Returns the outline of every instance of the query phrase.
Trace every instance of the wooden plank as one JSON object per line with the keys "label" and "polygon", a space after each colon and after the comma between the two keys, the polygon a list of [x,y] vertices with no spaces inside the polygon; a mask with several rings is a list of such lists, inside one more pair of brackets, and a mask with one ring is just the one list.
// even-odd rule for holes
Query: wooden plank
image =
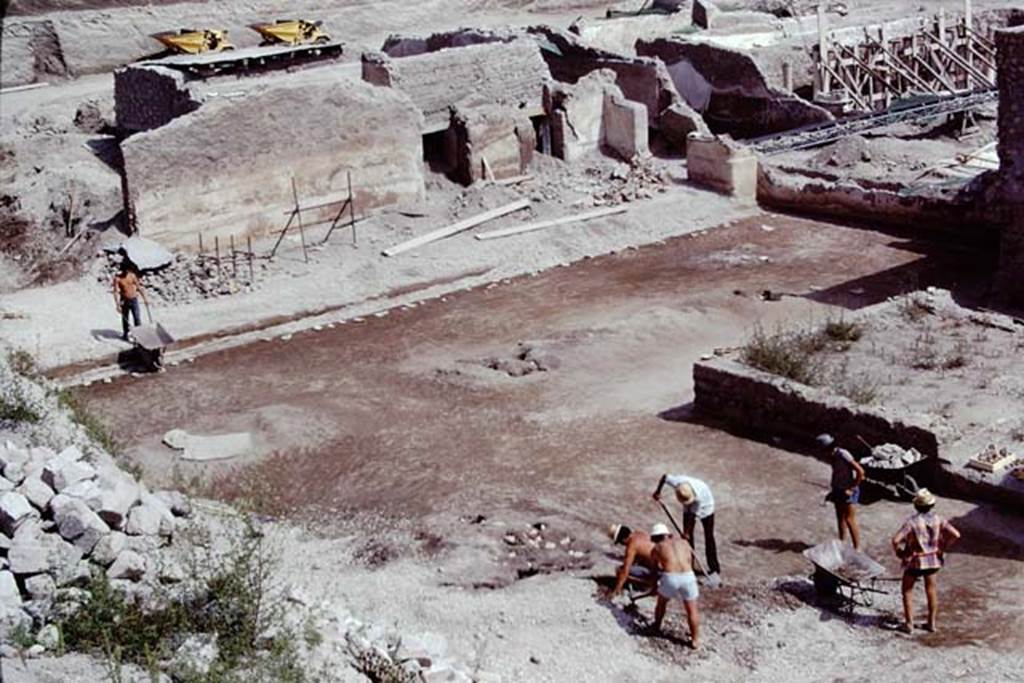
{"label": "wooden plank", "polygon": [[616,206],[555,219],[540,221],[521,226],[498,230],[474,235],[479,240],[487,240],[520,234],[575,222],[585,221],[600,217],[624,213],[628,210],[626,206]]}
{"label": "wooden plank", "polygon": [[512,185],[531,180],[534,178],[531,174],[525,174],[523,175],[519,175],[494,181],[494,184],[505,186]]}
{"label": "wooden plank", "polygon": [[443,238],[448,237],[498,217],[526,208],[530,205],[530,201],[526,199],[521,199],[494,209],[463,220],[443,228],[438,229],[383,250],[382,255],[390,257]]}

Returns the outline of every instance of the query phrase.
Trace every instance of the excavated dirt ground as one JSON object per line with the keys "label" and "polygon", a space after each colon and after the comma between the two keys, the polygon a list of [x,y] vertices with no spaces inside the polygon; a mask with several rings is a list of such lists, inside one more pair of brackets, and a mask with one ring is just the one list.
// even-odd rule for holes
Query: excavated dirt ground
{"label": "excavated dirt ground", "polygon": [[[382,318],[211,355],[159,376],[125,380],[81,390],[90,407],[106,420],[152,481],[201,481],[205,493],[232,500],[256,498],[265,513],[308,523],[316,535],[292,543],[287,554],[297,577],[345,594],[371,616],[442,630],[468,650],[481,645],[470,635],[492,630],[496,607],[511,615],[485,657],[488,670],[504,671],[513,680],[556,680],[589,672],[588,680],[632,680],[634,672],[679,666],[699,676],[770,675],[798,663],[823,675],[842,675],[837,662],[857,660],[858,673],[868,680],[902,670],[959,667],[968,681],[1019,676],[1007,658],[1022,642],[1022,614],[1011,598],[1023,587],[1020,519],[985,506],[945,500],[940,507],[966,535],[943,574],[944,630],[906,640],[886,630],[899,606],[893,594],[849,620],[814,605],[800,551],[833,534],[832,510],[821,506],[828,478],[827,466],[799,454],[804,444],[769,444],[731,435],[691,413],[691,364],[701,355],[739,342],[758,319],[766,325],[825,317],[830,305],[855,309],[904,290],[908,283],[949,287],[966,301],[983,294],[987,257],[973,251],[830,224],[764,214],[737,224],[452,297]],[[708,651],[685,655],[676,621],[668,641],[639,635],[650,605],[633,614],[599,602],[591,577],[608,576],[613,564],[601,530],[612,520],[645,526],[660,519],[648,493],[664,471],[686,471],[710,481],[718,499],[718,532],[728,588],[704,594]],[[158,442],[174,426],[199,434],[252,431],[259,452],[238,462],[186,466]],[[897,573],[887,542],[910,508],[880,501],[861,510],[866,550]],[[485,367],[488,358],[516,358],[528,340],[549,369],[517,377]],[[832,641],[830,662],[808,661],[803,654]],[[764,289],[794,294],[774,303],[759,299]],[[862,657],[864,646],[884,649],[885,661]],[[498,589],[477,600],[461,589]],[[528,542],[533,524],[545,525],[536,544]],[[594,665],[614,651],[623,663]],[[540,665],[523,664],[535,652]]]}

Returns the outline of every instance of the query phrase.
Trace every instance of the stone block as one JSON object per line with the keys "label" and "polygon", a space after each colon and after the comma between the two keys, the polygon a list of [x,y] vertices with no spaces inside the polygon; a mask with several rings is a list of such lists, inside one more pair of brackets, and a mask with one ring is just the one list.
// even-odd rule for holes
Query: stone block
{"label": "stone block", "polygon": [[117,531],[113,531],[98,541],[91,554],[91,559],[96,563],[105,567],[112,564],[126,547],[126,535]]}
{"label": "stone block", "polygon": [[685,153],[689,134],[691,133],[708,134],[709,132],[702,116],[683,102],[675,102],[659,114],[658,129],[664,139],[674,150]]}
{"label": "stone block", "polygon": [[192,505],[188,497],[181,492],[168,490],[154,492],[153,495],[165,504],[171,511],[174,516],[179,517],[189,517],[192,513]]}
{"label": "stone block", "polygon": [[606,91],[603,104],[603,145],[622,159],[628,160],[649,155],[647,110],[644,105],[627,100],[620,94]]}
{"label": "stone block", "polygon": [[26,497],[20,493],[13,491],[9,491],[0,495],[0,531],[12,537],[18,528],[25,520],[39,516]]}
{"label": "stone block", "polygon": [[484,160],[494,179],[506,178],[522,174],[530,162],[535,144],[534,130],[529,118],[505,107],[491,105],[471,107],[457,107],[453,110],[451,129],[455,138],[455,169],[460,181],[467,184],[486,179]]}
{"label": "stone block", "polygon": [[36,530],[30,533],[21,533],[16,536],[8,555],[11,571],[18,575],[30,575],[47,572],[53,574],[59,583],[75,567],[82,557],[82,552],[56,535]]}
{"label": "stone block", "polygon": [[24,479],[26,475],[26,463],[13,463],[6,465],[3,469],[3,477],[15,486],[19,485]]}
{"label": "stone block", "polygon": [[164,519],[164,516],[159,508],[144,503],[140,503],[129,512],[128,519],[125,529],[126,533],[133,536],[155,536],[160,534],[161,530],[161,524]]}
{"label": "stone block", "polygon": [[139,581],[145,574],[147,566],[147,562],[145,557],[131,550],[125,550],[120,553],[116,559],[107,570],[107,576],[112,579],[120,579],[132,581]]}
{"label": "stone block", "polygon": [[24,449],[18,447],[12,444],[7,444],[0,447],[0,471],[11,464],[24,464],[28,462],[30,458],[29,453]]}
{"label": "stone block", "polygon": [[36,508],[41,511],[45,510],[55,494],[52,488],[42,480],[41,471],[38,470],[27,476],[17,490],[22,495]]}
{"label": "stone block", "polygon": [[4,570],[0,572],[0,609],[7,608],[20,608],[22,603],[21,595],[12,572]]}
{"label": "stone block", "polygon": [[691,134],[687,148],[687,163],[688,177],[691,182],[752,203],[756,202],[758,173],[758,158],[748,149],[730,142],[722,138]]}
{"label": "stone block", "polygon": [[59,493],[50,503],[60,536],[71,542],[84,553],[88,554],[102,537],[109,533],[110,529],[102,519],[82,501]]}
{"label": "stone block", "polygon": [[95,477],[95,469],[86,462],[79,460],[74,460],[67,462],[62,462],[59,455],[57,460],[52,461],[43,469],[42,476],[43,480],[57,492],[60,493],[66,489],[82,481]]}
{"label": "stone block", "polygon": [[691,18],[693,25],[703,29],[709,29],[713,27],[716,17],[720,12],[719,8],[709,0],[693,0]]}
{"label": "stone block", "polygon": [[550,88],[546,91],[545,107],[551,117],[552,135],[552,154],[567,161],[574,161],[586,154],[599,150],[603,141],[604,109],[605,93],[610,88],[615,92],[615,74],[612,70],[600,69],[591,72],[572,85],[562,84]]}
{"label": "stone block", "polygon": [[52,599],[56,593],[57,587],[53,577],[48,574],[42,573],[25,578],[25,589],[32,600],[45,600]]}

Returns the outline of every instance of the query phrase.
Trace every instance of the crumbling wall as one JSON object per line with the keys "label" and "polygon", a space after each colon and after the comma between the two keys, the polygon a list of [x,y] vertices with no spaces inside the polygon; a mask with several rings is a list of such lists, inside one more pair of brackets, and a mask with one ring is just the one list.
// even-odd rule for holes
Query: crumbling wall
{"label": "crumbling wall", "polygon": [[466,28],[454,31],[435,33],[425,38],[417,36],[409,36],[394,34],[388,36],[380,50],[392,58],[413,56],[449,48],[464,47],[477,44],[499,42],[511,42],[517,36],[510,32],[498,32],[480,29]]}
{"label": "crumbling wall", "polygon": [[409,98],[396,91],[342,78],[333,81],[297,84],[277,84],[241,99],[212,101],[164,126],[131,136],[123,144],[126,210],[141,234],[172,246],[195,246],[197,232],[208,237],[271,233],[281,229],[292,206],[292,177],[304,206],[347,198],[346,172],[351,171],[357,206],[360,210],[423,197],[424,189],[422,161],[422,116]]}
{"label": "crumbling wall", "polygon": [[127,132],[145,131],[165,125],[175,118],[196,110],[202,101],[187,88],[185,76],[181,72],[164,67],[149,65],[131,65],[114,71],[115,114],[117,127]]}
{"label": "crumbling wall", "polygon": [[603,69],[612,71],[616,76],[615,81],[626,98],[644,105],[647,109],[649,124],[656,129],[660,113],[672,104],[681,100],[663,64],[654,59],[626,57],[584,45],[572,34],[543,26],[538,26],[527,29],[532,33],[543,37],[558,49],[558,53],[550,50],[543,50],[543,56],[554,78],[565,83],[574,83],[588,74]]}
{"label": "crumbling wall", "polygon": [[1002,297],[1012,304],[1024,306],[1024,27],[996,31],[999,98],[999,130],[998,151],[1001,162],[1000,171],[1003,198],[1007,205],[1009,221],[1002,229],[997,287]]}
{"label": "crumbling wall", "polygon": [[52,21],[3,21],[0,66],[0,88],[31,83],[49,76],[63,76],[67,74],[67,67],[64,61],[63,52]]}
{"label": "crumbling wall", "polygon": [[425,132],[436,132],[449,127],[451,107],[467,100],[478,103],[497,104],[524,111],[528,115],[541,114],[543,86],[551,77],[535,41],[522,39],[506,43],[499,42],[443,49],[414,56],[393,59],[383,54],[363,55],[363,78],[369,82],[386,83],[407,94],[423,113],[426,122]]}
{"label": "crumbling wall", "polygon": [[603,107],[604,129],[604,143],[607,148],[623,159],[628,160],[649,154],[648,137],[647,111],[644,105],[629,101],[621,95],[610,91],[605,91]]}
{"label": "crumbling wall", "polygon": [[676,89],[691,107],[703,114],[712,131],[741,137],[775,132],[834,119],[828,111],[774,86],[757,61],[748,53],[705,43],[686,42],[682,40],[660,38],[649,41],[638,41],[636,47],[638,54],[662,60]]}
{"label": "crumbling wall", "polygon": [[758,161],[755,155],[748,149],[724,138],[698,134],[691,135],[687,150],[687,167],[688,179],[692,182],[732,196],[754,202],[757,196],[758,172]]}
{"label": "crumbling wall", "polygon": [[487,169],[495,180],[522,174],[530,163],[536,143],[533,125],[529,118],[505,107],[491,105],[470,108],[456,107],[452,117],[452,130],[455,138],[456,172],[458,179],[466,185],[487,178]]}

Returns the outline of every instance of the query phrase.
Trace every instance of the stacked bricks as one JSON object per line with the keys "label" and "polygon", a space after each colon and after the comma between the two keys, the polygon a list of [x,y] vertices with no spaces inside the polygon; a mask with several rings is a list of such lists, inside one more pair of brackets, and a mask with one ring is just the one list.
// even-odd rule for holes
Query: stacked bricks
{"label": "stacked bricks", "polygon": [[997,288],[1001,296],[1012,305],[1024,306],[1024,26],[996,31],[999,102],[999,137],[998,148],[1001,165],[1000,171],[1004,198],[1008,208],[1009,222],[1004,226],[1001,240],[999,270],[997,274]]}
{"label": "stacked bricks", "polygon": [[125,67],[115,71],[115,112],[118,127],[127,132],[136,132],[154,129],[164,125],[177,117],[195,110],[200,106],[200,101],[194,98],[187,86],[185,77],[182,73],[161,66],[138,65]]}

